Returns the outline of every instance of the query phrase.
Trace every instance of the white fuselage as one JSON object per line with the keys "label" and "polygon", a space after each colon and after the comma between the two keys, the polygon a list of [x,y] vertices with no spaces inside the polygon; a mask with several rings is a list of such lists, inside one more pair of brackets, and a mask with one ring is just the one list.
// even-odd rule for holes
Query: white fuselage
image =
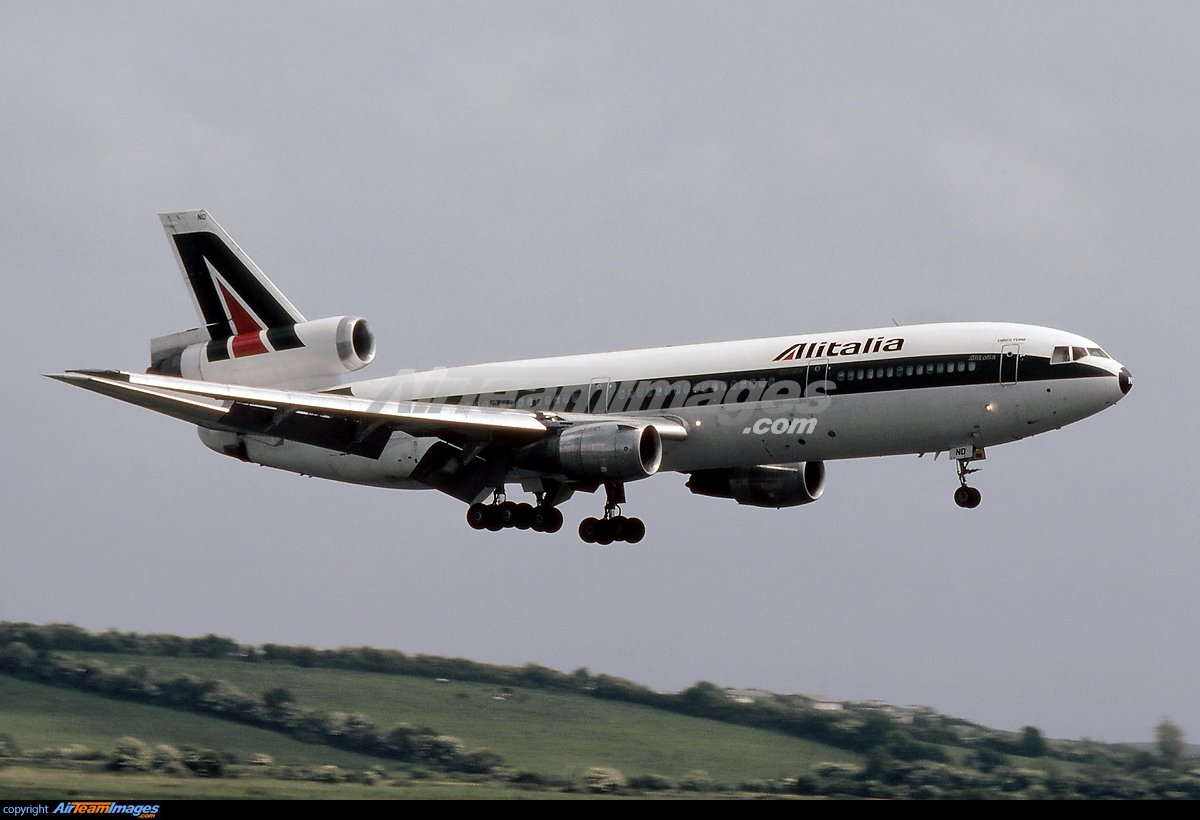
{"label": "white fuselage", "polygon": [[[667,417],[684,423],[687,439],[664,441],[662,470],[678,472],[952,450],[961,446],[990,447],[1058,428],[1098,412],[1122,398],[1121,365],[1083,336],[1043,327],[1002,323],[960,323],[896,327],[493,363],[403,374],[353,383],[336,391],[383,402],[413,400],[518,409],[578,419],[578,414]],[[260,464],[341,481],[398,488],[424,487],[408,477],[433,440],[394,432],[380,458],[372,459],[264,436],[243,435],[246,457]],[[233,434],[201,429],[201,438],[213,449],[227,449]],[[1055,350],[1076,350],[1075,358],[1054,362]],[[528,474],[513,468],[507,481],[522,482]]]}

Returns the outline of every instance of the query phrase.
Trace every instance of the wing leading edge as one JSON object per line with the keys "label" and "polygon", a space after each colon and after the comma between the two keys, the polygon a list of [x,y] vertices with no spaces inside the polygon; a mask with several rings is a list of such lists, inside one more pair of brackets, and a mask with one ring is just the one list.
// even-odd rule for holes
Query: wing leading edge
{"label": "wing leading edge", "polygon": [[[538,441],[556,429],[578,423],[599,421],[595,416],[572,414],[565,416],[510,409],[452,405],[428,402],[382,401],[341,394],[303,392],[225,384],[112,370],[96,371],[81,370],[47,375],[57,380],[209,428],[231,432],[267,435],[377,459],[394,430],[418,437],[436,437],[457,446],[485,444],[516,448]],[[687,427],[674,419],[639,419],[653,424],[663,439],[681,440],[687,437]],[[619,417],[609,415],[604,420],[619,421]]]}

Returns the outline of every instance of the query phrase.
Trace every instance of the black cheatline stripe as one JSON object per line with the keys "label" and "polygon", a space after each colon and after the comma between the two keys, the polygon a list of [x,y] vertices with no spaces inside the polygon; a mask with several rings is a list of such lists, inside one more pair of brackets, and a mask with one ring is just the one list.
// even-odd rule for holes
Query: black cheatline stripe
{"label": "black cheatline stripe", "polygon": [[209,232],[197,232],[173,236],[191,286],[213,339],[225,339],[235,334],[228,318],[205,259],[217,270],[251,311],[271,329],[280,331],[276,335],[278,342],[272,341],[277,350],[303,346],[294,330],[294,318],[271,294],[259,280],[217,235]]}
{"label": "black cheatline stripe", "polygon": [[[830,397],[836,400],[838,396],[951,386],[1000,384],[1000,353],[981,353],[863,360],[841,363],[831,359],[825,369],[825,379],[818,378],[815,366],[810,376],[808,365],[745,371],[638,379],[634,382],[613,382],[613,397],[619,389],[660,382],[674,383],[687,380],[693,389],[705,381],[723,382],[725,392],[736,382],[765,382],[769,385],[782,381],[792,381],[806,389],[810,383],[825,380],[835,384]],[[1075,362],[1050,365],[1048,358],[1020,355],[1018,365],[1017,384],[1050,380],[1103,377],[1113,375],[1100,368]],[[587,391],[589,385],[573,384],[518,390],[515,401],[530,395],[543,394],[554,396],[567,389]],[[921,365],[933,371],[919,375],[886,376],[886,368],[903,369]],[[459,404],[464,398],[477,394],[418,398],[422,400]],[[627,406],[609,412],[639,412],[642,408],[626,397]],[[973,359],[977,368],[973,371],[957,372],[957,362],[969,363]],[[936,373],[938,363],[955,365],[955,373]],[[852,381],[837,381],[837,373],[851,371],[856,375]],[[885,375],[868,379],[864,374],[868,368],[873,371],[883,368]],[[673,401],[672,405],[645,409],[667,411],[683,406]],[[862,379],[856,378],[859,370],[865,371]],[[646,397],[639,404],[648,404]],[[563,409],[555,402],[555,409]],[[689,396],[700,395],[692,391]]]}
{"label": "black cheatline stripe", "polygon": [[209,341],[206,346],[206,358],[208,362],[222,361],[230,358],[228,341],[228,337],[222,338],[215,338]]}
{"label": "black cheatline stripe", "polygon": [[272,327],[267,330],[267,339],[272,348],[277,351],[281,350],[298,348],[305,346],[299,338],[295,330],[295,325],[290,324],[277,327]]}

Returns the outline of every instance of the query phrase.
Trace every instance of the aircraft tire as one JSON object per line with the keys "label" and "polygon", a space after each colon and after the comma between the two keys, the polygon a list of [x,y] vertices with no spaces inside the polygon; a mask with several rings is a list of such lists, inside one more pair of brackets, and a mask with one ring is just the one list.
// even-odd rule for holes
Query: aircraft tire
{"label": "aircraft tire", "polygon": [[634,544],[639,542],[644,538],[646,531],[645,526],[641,519],[635,517],[628,519],[624,529],[624,539],[627,543]]}
{"label": "aircraft tire", "polygon": [[978,501],[972,504],[976,491],[972,488],[964,485],[956,489],[954,493],[954,501],[959,507],[966,508],[970,508],[977,505]]}
{"label": "aircraft tire", "polygon": [[617,516],[607,521],[608,530],[611,534],[614,541],[626,541],[628,519],[623,516]]}
{"label": "aircraft tire", "polygon": [[595,533],[595,543],[602,545],[610,545],[615,539],[614,528],[611,521],[607,520],[598,520]]}
{"label": "aircraft tire", "polygon": [[487,520],[485,526],[487,530],[494,532],[498,531],[504,528],[504,524],[501,518],[501,513],[499,505],[484,505],[487,512]]}
{"label": "aircraft tire", "polygon": [[564,521],[562,513],[554,507],[544,506],[533,509],[533,528],[538,531],[549,533],[553,533],[557,532],[562,528]]}
{"label": "aircraft tire", "polygon": [[596,543],[597,539],[597,531],[600,523],[596,518],[589,517],[582,520],[579,526],[579,537],[586,543]]}
{"label": "aircraft tire", "polygon": [[516,525],[518,510],[518,506],[515,502],[505,501],[499,505],[497,511],[502,528],[512,527]]}
{"label": "aircraft tire", "polygon": [[966,506],[972,510],[980,505],[982,496],[981,491],[975,488],[969,488],[971,492],[971,498],[970,503]]}
{"label": "aircraft tire", "polygon": [[488,515],[486,506],[478,503],[470,506],[466,514],[467,523],[475,530],[481,530],[486,528]]}

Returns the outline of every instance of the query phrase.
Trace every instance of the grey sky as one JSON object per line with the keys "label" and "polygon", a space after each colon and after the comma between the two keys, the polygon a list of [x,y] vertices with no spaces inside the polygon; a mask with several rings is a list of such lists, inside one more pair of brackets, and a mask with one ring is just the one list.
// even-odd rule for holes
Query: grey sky
{"label": "grey sky", "polygon": [[[1193,3],[611,3],[201,4],[7,3],[0,12],[0,212],[5,245],[2,338],[13,362],[5,404],[0,618],[329,646],[369,644],[497,662],[592,668],[670,690],[696,681],[925,705],[1007,729],[1031,723],[1056,736],[1145,741],[1164,715],[1200,738],[1200,616],[1192,409],[1200,213],[1200,6]],[[37,374],[82,366],[146,367],[147,340],[197,323],[155,213],[207,207],[307,316],[366,315],[380,337],[380,357],[364,374],[511,358],[931,321],[996,319],[1059,326],[1094,338],[1135,373],[1136,389],[1117,408],[1062,431],[989,451],[975,512],[953,506],[953,463],[905,458],[830,463],[827,494],[814,506],[773,512],[690,495],[677,475],[630,485],[627,512],[644,518],[650,534],[639,546],[580,544],[573,523],[601,511],[602,497],[576,496],[561,534],[471,532],[458,502],[434,493],[386,493],[240,465],[203,449],[189,426],[43,379]]]}

